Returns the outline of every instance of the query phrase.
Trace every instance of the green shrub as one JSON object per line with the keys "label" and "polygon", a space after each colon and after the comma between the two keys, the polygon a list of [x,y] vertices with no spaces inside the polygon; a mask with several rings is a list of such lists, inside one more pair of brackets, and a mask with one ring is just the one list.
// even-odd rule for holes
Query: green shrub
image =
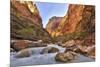
{"label": "green shrub", "polygon": [[35,34],[35,33],[34,29],[30,27],[25,27],[27,28],[23,28],[17,31],[17,33],[19,33],[21,35],[25,36]]}
{"label": "green shrub", "polygon": [[87,33],[88,32],[75,32],[71,33],[68,33],[62,36],[59,36],[54,39],[57,39],[57,41],[65,42],[69,40],[76,39],[84,39],[86,37]]}

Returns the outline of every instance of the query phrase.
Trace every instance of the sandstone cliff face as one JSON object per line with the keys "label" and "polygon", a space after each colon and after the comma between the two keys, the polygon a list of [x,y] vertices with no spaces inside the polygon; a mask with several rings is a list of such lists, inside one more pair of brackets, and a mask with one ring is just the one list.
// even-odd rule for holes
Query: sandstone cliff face
{"label": "sandstone cliff face", "polygon": [[57,30],[60,23],[63,17],[57,17],[55,16],[51,18],[48,23],[46,27],[47,31],[51,34],[51,36],[55,37],[53,36],[57,36],[57,31],[59,30]]}
{"label": "sandstone cliff face", "polygon": [[[69,5],[69,8],[67,16],[68,16],[64,22],[64,26],[62,27],[62,31],[61,32],[65,34],[66,33],[71,33],[76,31],[76,27],[78,23],[79,23],[82,18],[82,15],[84,7],[83,5],[71,5],[73,4]],[[63,20],[64,20],[64,19],[63,18]]]}
{"label": "sandstone cliff face", "polygon": [[50,36],[54,37],[50,32],[50,31],[54,31],[55,29],[51,29],[52,27],[55,28],[56,28],[56,29],[55,34],[58,34],[54,36],[56,36],[56,37],[58,40],[59,42],[59,39],[63,41],[66,40],[64,41],[77,38],[82,38],[89,35],[90,34],[95,32],[95,6],[89,5],[82,5],[74,4],[70,4],[68,10],[67,14],[65,15],[59,23],[60,24],[56,27],[58,28],[52,26],[55,26],[56,21],[54,22],[50,22],[53,24],[50,26],[51,28],[48,29],[48,27],[50,23],[47,25],[47,31],[52,35]]}
{"label": "sandstone cliff face", "polygon": [[80,20],[80,21],[76,28],[78,30],[76,31],[81,31],[82,30],[90,33],[94,33],[95,31],[95,6],[86,5],[85,7],[84,5],[84,9],[82,15],[82,20]]}
{"label": "sandstone cliff face", "polygon": [[11,22],[11,38],[14,39],[23,39],[36,40],[40,40],[40,39],[45,41],[46,40],[50,41],[49,40],[50,38],[48,33],[47,33],[45,29],[43,29],[42,22],[42,20],[39,14],[39,12],[34,2],[28,1],[18,1],[12,0],[11,3],[11,7],[10,12],[11,10],[10,16],[11,14],[11,20],[10,18]]}
{"label": "sandstone cliff face", "polygon": [[[76,27],[79,22],[82,18],[82,15],[84,7],[83,5],[74,5],[70,4],[69,7],[68,12],[66,12],[66,14],[62,19],[60,22],[60,23],[57,29],[58,31],[57,30],[58,35],[57,36],[66,34],[67,33],[71,33],[75,31],[76,29]],[[53,23],[53,25],[54,25],[54,24]],[[49,25],[48,24],[48,26],[49,26]],[[50,30],[49,29],[49,31],[50,31]]]}

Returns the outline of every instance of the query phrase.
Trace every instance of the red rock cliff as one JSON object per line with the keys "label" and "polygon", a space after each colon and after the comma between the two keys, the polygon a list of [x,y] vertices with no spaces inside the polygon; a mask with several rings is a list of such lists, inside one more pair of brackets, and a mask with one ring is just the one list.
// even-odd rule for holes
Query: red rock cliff
{"label": "red rock cliff", "polygon": [[35,3],[31,1],[21,1],[11,0],[11,10],[10,8],[11,14],[10,12],[11,18],[10,17],[11,23],[11,39],[23,39],[36,40],[40,40],[40,39],[45,41],[48,40],[48,42],[50,38],[48,32],[47,33],[45,29],[43,29],[42,23],[42,19],[41,18],[38,10]]}
{"label": "red rock cliff", "polygon": [[[64,35],[69,33],[80,32],[94,32],[95,30],[95,7],[91,5],[84,5],[74,4],[70,4],[68,8],[68,12],[66,12],[66,15],[61,19],[63,20],[59,21],[59,26],[58,24],[57,28],[55,27],[53,26],[57,26],[55,24],[57,20],[54,22],[55,21],[51,22],[52,24],[51,26],[50,21],[46,28],[48,32],[52,35],[53,34],[49,32],[55,30],[55,28],[56,28],[55,34],[58,34],[54,36],[58,37],[56,36]],[[48,29],[49,25],[51,28]],[[50,29],[53,28],[54,28],[54,29]],[[54,37],[53,35],[52,37]]]}

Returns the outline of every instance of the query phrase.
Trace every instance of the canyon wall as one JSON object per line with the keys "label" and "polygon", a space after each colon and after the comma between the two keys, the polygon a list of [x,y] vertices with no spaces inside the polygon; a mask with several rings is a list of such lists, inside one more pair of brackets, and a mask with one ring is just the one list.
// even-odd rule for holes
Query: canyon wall
{"label": "canyon wall", "polygon": [[[60,40],[65,41],[72,39],[79,39],[83,38],[82,39],[89,35],[94,34],[95,36],[94,32],[95,34],[95,6],[91,5],[85,5],[73,4],[69,4],[68,11],[67,11],[65,16],[63,17],[61,18],[63,19],[56,18],[54,23],[53,19],[52,21],[52,17],[51,19],[47,25],[47,26],[46,28],[49,33],[50,35],[51,33],[51,36],[59,40],[58,41]],[[53,36],[52,33],[55,33]],[[59,20],[61,21],[58,21]],[[54,32],[51,32],[52,31]]]}
{"label": "canyon wall", "polygon": [[30,1],[21,1],[11,0],[11,3],[10,8],[11,6],[10,13],[11,16],[10,17],[11,23],[10,21],[11,27],[11,39],[22,39],[25,40],[23,39],[30,40],[37,40],[50,41],[50,37],[48,33],[43,27],[42,20],[38,10],[35,3]]}

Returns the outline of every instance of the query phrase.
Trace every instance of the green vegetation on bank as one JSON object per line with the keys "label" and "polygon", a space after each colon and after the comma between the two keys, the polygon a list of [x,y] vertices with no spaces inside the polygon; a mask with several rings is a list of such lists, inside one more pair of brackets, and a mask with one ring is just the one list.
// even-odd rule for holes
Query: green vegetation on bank
{"label": "green vegetation on bank", "polygon": [[63,43],[69,40],[76,39],[83,39],[89,34],[86,32],[75,32],[71,33],[68,33],[64,35],[56,37],[53,38],[54,41],[52,42],[62,42]]}

